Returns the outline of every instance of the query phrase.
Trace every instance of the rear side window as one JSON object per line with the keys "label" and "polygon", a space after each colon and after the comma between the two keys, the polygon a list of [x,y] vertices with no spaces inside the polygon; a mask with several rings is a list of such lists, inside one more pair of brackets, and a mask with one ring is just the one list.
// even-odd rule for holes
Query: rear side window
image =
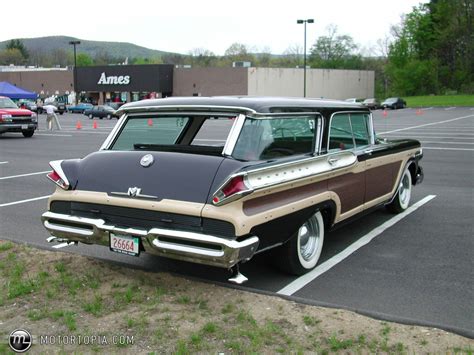
{"label": "rear side window", "polygon": [[317,122],[317,116],[296,116],[280,117],[269,118],[253,118],[247,117],[238,139],[233,153],[233,157],[240,160],[264,160],[288,156],[311,153],[314,152]]}
{"label": "rear side window", "polygon": [[370,116],[368,114],[350,113],[346,113],[342,114],[337,114],[332,117],[330,125],[329,136],[329,143],[328,150],[330,151],[351,149],[366,146],[370,144],[369,125],[369,120]]}
{"label": "rear side window", "polygon": [[126,122],[119,135],[112,146],[110,150],[134,150],[135,145],[167,145],[174,144],[181,134],[189,119],[188,117],[176,116],[163,116],[159,117],[130,117]]}

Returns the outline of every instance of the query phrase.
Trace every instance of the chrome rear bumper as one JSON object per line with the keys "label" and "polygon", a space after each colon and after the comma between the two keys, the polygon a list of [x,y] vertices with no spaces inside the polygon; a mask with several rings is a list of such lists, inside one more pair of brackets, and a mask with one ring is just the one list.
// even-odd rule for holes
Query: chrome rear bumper
{"label": "chrome rear bumper", "polygon": [[45,212],[41,217],[44,227],[55,237],[72,241],[109,246],[110,233],[139,237],[145,252],[170,258],[220,267],[229,268],[240,262],[249,260],[257,250],[260,238],[253,236],[241,241],[231,240],[216,236],[191,232],[158,228],[152,228],[148,230],[132,228],[121,228],[113,225],[109,225],[102,219],[87,218],[49,212]]}

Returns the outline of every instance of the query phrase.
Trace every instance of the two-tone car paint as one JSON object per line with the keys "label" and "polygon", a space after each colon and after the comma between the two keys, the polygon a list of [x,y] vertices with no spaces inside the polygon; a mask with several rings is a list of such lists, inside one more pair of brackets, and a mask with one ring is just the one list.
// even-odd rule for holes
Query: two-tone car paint
{"label": "two-tone car paint", "polygon": [[[384,141],[376,139],[371,119],[368,119],[369,144],[359,148],[338,150],[330,149],[330,130],[332,119],[340,114],[370,116],[370,112],[361,106],[338,101],[273,98],[218,97],[214,98],[176,98],[152,100],[125,105],[119,111],[124,114],[99,151],[81,159],[53,163],[60,182],[65,184],[67,188],[57,188],[49,200],[48,211],[43,216],[44,225],[58,240],[79,241],[87,243],[108,245],[110,232],[140,237],[140,250],[162,256],[223,267],[231,267],[250,258],[256,253],[288,244],[304,223],[316,213],[322,215],[326,229],[369,209],[392,202],[406,183],[415,184],[422,180],[423,175],[418,163],[422,156],[420,142],[412,140]],[[311,153],[269,159],[236,159],[233,154],[246,119],[270,119],[283,116],[288,118],[302,116],[314,118],[314,147]],[[113,146],[128,119],[135,117],[167,116],[173,113],[187,113],[195,118],[184,129],[170,151],[153,151],[139,145],[131,151],[112,150]],[[221,153],[215,155],[214,146],[211,153],[190,146],[190,137],[200,126],[204,117],[218,114],[233,118],[233,124]],[[150,155],[154,163],[147,166],[139,165],[145,155]],[[224,192],[229,186],[238,192],[227,196]]]}

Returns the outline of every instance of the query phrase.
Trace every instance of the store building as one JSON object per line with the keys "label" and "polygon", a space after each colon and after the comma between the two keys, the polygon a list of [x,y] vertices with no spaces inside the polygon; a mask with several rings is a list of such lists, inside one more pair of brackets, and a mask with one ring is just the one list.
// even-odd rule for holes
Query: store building
{"label": "store building", "polygon": [[[209,96],[232,95],[273,96],[303,97],[303,70],[295,68],[218,67],[214,68],[185,68],[162,64],[159,65],[120,65],[77,67],[77,87],[79,94],[79,100],[100,104],[108,102],[129,102],[149,98],[157,98],[171,96]],[[374,72],[362,70],[306,69],[306,97],[336,99],[359,98],[374,98]],[[0,68],[0,81],[6,81],[31,91],[35,91],[43,98],[53,95],[68,95],[74,90],[74,71],[70,69],[31,69],[27,68],[12,70]]]}
{"label": "store building", "polygon": [[155,98],[171,96],[173,91],[173,65],[157,64],[159,65],[127,65],[99,66],[77,67],[77,90],[80,94],[80,101],[87,101],[100,104],[108,102],[125,102],[136,101],[148,98]]}

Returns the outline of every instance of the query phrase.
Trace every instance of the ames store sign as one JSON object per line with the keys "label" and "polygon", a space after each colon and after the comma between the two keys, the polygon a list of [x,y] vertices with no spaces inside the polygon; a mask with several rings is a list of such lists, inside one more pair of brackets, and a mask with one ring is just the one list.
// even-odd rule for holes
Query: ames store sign
{"label": "ames store sign", "polygon": [[173,65],[159,64],[161,65],[127,65],[99,66],[77,67],[77,85],[78,91],[93,92],[111,92],[115,91],[120,92],[151,92],[172,93],[173,75]]}

